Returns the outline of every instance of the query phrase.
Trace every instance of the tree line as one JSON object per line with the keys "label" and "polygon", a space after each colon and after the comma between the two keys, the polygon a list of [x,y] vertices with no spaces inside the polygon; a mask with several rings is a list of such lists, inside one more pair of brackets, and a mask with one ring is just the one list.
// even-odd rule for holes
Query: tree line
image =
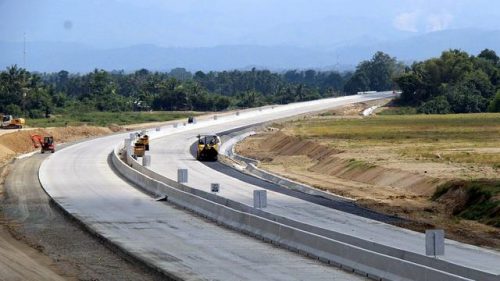
{"label": "tree line", "polygon": [[343,87],[350,74],[327,71],[319,72],[314,70],[300,71],[288,71],[284,73],[275,73],[265,70],[209,72],[206,73],[199,71],[194,74],[180,68],[167,72],[153,72],[143,69],[130,73],[119,71],[107,71],[97,69],[87,74],[76,74],[65,71],[54,73],[34,73],[12,65],[0,73],[0,112],[21,116],[39,118],[66,111],[90,112],[95,111],[114,111],[185,110],[208,111],[218,111],[230,108],[245,108],[274,103],[282,104],[334,96],[343,95]]}
{"label": "tree line", "polygon": [[293,102],[312,100],[327,97],[355,94],[362,91],[380,91],[402,89],[402,94],[398,103],[417,107],[420,113],[436,113],[500,111],[500,60],[494,51],[485,50],[476,57],[457,50],[444,51],[440,58],[435,58],[407,66],[385,53],[379,51],[369,60],[361,62],[353,72],[320,71],[312,70],[292,70],[281,72],[254,69],[247,71],[191,72],[179,67],[168,72],[154,72],[144,69],[132,72],[96,70],[85,74],[79,74],[62,71],[55,73],[35,73],[13,65],[0,73],[0,112],[34,118],[47,117],[54,113],[75,112],[110,111],[116,112],[127,111],[172,110],[220,111],[232,108],[244,108],[260,106],[268,104],[285,104]]}
{"label": "tree line", "polygon": [[418,112],[430,114],[463,113],[486,112],[500,112],[500,59],[494,51],[485,49],[477,57],[459,50],[451,50],[443,52],[439,58],[434,58],[420,62],[417,62],[406,68],[403,74],[394,79],[403,92],[398,103],[416,107]]}

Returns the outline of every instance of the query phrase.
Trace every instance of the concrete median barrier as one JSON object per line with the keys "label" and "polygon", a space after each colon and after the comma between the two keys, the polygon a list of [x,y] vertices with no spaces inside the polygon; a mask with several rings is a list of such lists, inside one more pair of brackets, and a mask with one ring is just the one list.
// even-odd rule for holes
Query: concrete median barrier
{"label": "concrete median barrier", "polygon": [[[430,267],[440,270],[453,273],[461,276],[475,280],[485,280],[489,281],[500,280],[500,276],[459,265],[443,260],[436,259],[432,257],[387,246],[321,228],[299,222],[276,216],[272,217],[267,214],[256,214],[278,222],[311,232],[353,245],[374,251],[376,252]],[[313,195],[322,196],[331,200],[346,199],[342,197],[336,196],[287,179],[273,174],[256,167],[258,161],[238,155],[234,150],[234,146],[240,141],[256,133],[253,132],[245,132],[227,140],[221,150],[224,155],[238,161],[246,164],[244,172],[267,181],[284,186],[288,188]]]}
{"label": "concrete median barrier", "polygon": [[[244,212],[194,194],[171,185],[166,184],[143,173],[138,170],[148,170],[133,159],[131,167],[123,162],[118,156],[123,146],[123,142],[112,152],[112,164],[120,174],[146,191],[157,196],[167,196],[170,202],[214,221],[219,224],[229,228],[234,229],[280,246],[347,269],[353,269],[357,272],[366,276],[375,277],[380,280],[421,280],[425,281],[438,280],[471,280],[453,274],[372,251],[284,224],[275,221],[276,217],[269,219],[248,212]],[[211,199],[222,198],[207,192],[203,196],[211,196]],[[223,203],[234,206],[235,202],[229,203],[227,199],[218,199]],[[254,208],[247,206],[249,211]],[[170,181],[180,186],[180,184]]]}

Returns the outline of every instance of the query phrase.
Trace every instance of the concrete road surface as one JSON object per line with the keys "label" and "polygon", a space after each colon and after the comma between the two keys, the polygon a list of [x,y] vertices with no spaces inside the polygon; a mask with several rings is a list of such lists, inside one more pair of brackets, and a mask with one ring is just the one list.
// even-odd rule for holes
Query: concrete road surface
{"label": "concrete road surface", "polygon": [[[69,280],[147,281],[152,280],[164,280],[164,276],[153,272],[147,268],[133,264],[103,245],[96,237],[88,233],[79,225],[65,216],[55,205],[50,202],[49,198],[40,185],[38,178],[38,170],[41,163],[49,155],[36,152],[33,156],[15,160],[11,167],[4,185],[4,189],[6,194],[5,199],[1,202],[3,217],[7,219],[9,224],[14,225],[16,236],[21,238],[21,240],[38,249],[53,260],[59,273]],[[28,277],[18,278],[14,275],[8,275],[0,270],[0,280],[57,280],[53,277],[45,278],[39,276],[35,278]],[[15,274],[25,274],[34,271],[34,266],[21,263]],[[10,263],[11,267],[18,264]],[[15,257],[15,255],[8,255],[8,257]],[[3,267],[0,260],[0,268]]]}
{"label": "concrete road surface", "polygon": [[[177,168],[187,168],[189,172],[189,179],[188,186],[210,192],[210,183],[220,183],[219,195],[248,205],[253,207],[253,191],[259,187],[209,168],[201,162],[195,160],[190,151],[190,147],[196,140],[196,135],[200,133],[225,131],[236,127],[264,121],[270,117],[258,115],[247,119],[231,121],[198,129],[188,130],[151,141],[151,169],[156,172],[172,179],[177,179]],[[325,207],[276,192],[268,191],[268,206],[265,210],[274,214],[313,225],[389,246],[425,255],[424,235],[419,233]],[[500,253],[454,241],[446,240],[446,255],[439,258],[461,265],[496,274],[500,274]],[[281,116],[287,115],[287,112],[279,112]],[[360,102],[363,97],[357,97]]]}
{"label": "concrete road surface", "polygon": [[[142,193],[120,177],[110,168],[108,157],[114,146],[129,134],[123,134],[98,139],[82,143],[60,150],[51,156],[42,164],[39,174],[41,183],[49,195],[72,215],[86,224],[95,232],[148,263],[159,270],[185,280],[362,280],[362,278],[241,234],[221,227],[185,211],[163,202],[156,202],[150,197]],[[241,114],[238,118],[242,123],[260,122],[359,101],[387,97],[389,93],[375,95],[348,97],[343,99],[318,101],[311,103],[278,107],[261,112]],[[227,124],[234,116],[220,118],[207,123]],[[284,205],[288,204],[289,198],[284,196],[280,199]],[[188,126],[169,130],[173,132],[185,130]],[[206,126],[201,122],[191,127]],[[185,142],[179,147],[183,152]],[[242,201],[246,195],[242,193]],[[240,125],[236,122],[230,125]]]}

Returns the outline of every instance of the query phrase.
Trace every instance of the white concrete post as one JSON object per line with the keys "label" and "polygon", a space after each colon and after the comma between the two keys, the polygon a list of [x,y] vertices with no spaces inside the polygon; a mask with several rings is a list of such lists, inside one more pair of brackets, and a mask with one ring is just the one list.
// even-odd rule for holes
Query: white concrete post
{"label": "white concrete post", "polygon": [[426,255],[431,256],[438,257],[436,256],[444,255],[444,230],[436,229],[434,230],[426,230],[425,233],[425,241]]}
{"label": "white concrete post", "polygon": [[128,165],[131,165],[132,164],[131,159],[133,155],[133,148],[131,145],[126,148],[127,154],[127,161],[126,161]]}
{"label": "white concrete post", "polygon": [[145,167],[149,167],[151,164],[151,155],[144,155],[142,159],[142,165]]}
{"label": "white concrete post", "polygon": [[177,128],[178,126],[177,122],[176,124],[175,122],[173,125],[173,128]]}
{"label": "white concrete post", "polygon": [[216,120],[218,119],[218,116],[216,115],[214,115],[213,119]]}
{"label": "white concrete post", "polygon": [[157,127],[156,129],[156,133],[157,132],[161,131],[161,127]]}
{"label": "white concrete post", "polygon": [[124,149],[127,150],[129,146],[130,147],[131,145],[131,140],[130,138],[126,138],[124,142]]}
{"label": "white concrete post", "polygon": [[238,110],[236,113],[236,116],[239,116],[240,114],[240,112]]}
{"label": "white concrete post", "polygon": [[179,183],[187,183],[188,181],[188,170],[186,169],[178,169],[177,178],[178,178],[177,181]]}
{"label": "white concrete post", "polygon": [[254,208],[263,208],[267,207],[267,191],[265,190],[254,190],[253,193],[254,204]]}

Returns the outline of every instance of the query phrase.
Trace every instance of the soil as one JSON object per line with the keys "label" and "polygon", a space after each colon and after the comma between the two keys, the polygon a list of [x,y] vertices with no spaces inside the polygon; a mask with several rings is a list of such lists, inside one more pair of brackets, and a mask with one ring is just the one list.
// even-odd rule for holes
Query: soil
{"label": "soil", "polygon": [[[259,166],[279,175],[340,195],[354,199],[361,205],[379,212],[408,219],[415,222],[402,226],[418,231],[436,227],[445,229],[448,238],[476,245],[500,249],[500,229],[473,221],[459,220],[452,216],[450,211],[451,205],[429,200],[437,186],[454,178],[468,178],[477,176],[492,177],[498,176],[495,170],[483,168],[471,169],[471,164],[460,164],[424,162],[413,159],[404,159],[394,152],[394,147],[379,148],[358,146],[354,149],[348,148],[341,150],[328,145],[329,140],[315,139],[303,139],[290,128],[288,123],[278,123],[236,145],[236,152],[244,156],[260,160]],[[374,104],[363,103],[323,113],[313,118],[358,118],[361,111]]]}
{"label": "soil", "polygon": [[2,166],[16,155],[26,153],[37,150],[34,146],[30,136],[36,134],[43,136],[53,136],[56,144],[56,151],[57,149],[57,143],[63,143],[93,137],[99,136],[111,133],[112,129],[101,127],[82,126],[78,127],[64,127],[41,129],[34,129],[10,131],[0,131],[0,132],[4,132],[0,137],[0,166]]}
{"label": "soil", "polygon": [[113,133],[113,129],[100,127],[82,126],[41,129],[0,130],[0,280],[164,280],[164,277],[140,265],[134,264],[108,248],[74,222],[70,220],[51,204],[49,199],[39,184],[37,176],[38,166],[47,154],[39,154],[12,162],[12,158],[20,154],[38,150],[31,141],[31,134],[48,135],[54,136],[57,151],[59,144]]}

